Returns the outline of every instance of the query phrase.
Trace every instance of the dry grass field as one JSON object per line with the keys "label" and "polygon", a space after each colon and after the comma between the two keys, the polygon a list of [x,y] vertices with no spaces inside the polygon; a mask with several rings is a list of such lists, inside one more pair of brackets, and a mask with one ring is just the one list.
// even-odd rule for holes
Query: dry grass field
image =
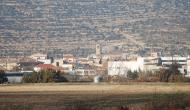
{"label": "dry grass field", "polygon": [[66,93],[73,92],[83,93],[88,92],[92,92],[92,93],[96,92],[116,94],[139,94],[156,93],[154,92],[161,93],[167,93],[186,92],[190,92],[190,84],[186,83],[166,83],[168,84],[162,83],[137,83],[119,84],[95,84],[91,83],[85,84],[68,84],[70,83],[63,84],[59,83],[61,84],[51,83],[53,84],[32,84],[14,85],[2,85],[0,88],[0,93],[7,92],[5,93],[18,92],[62,92]]}
{"label": "dry grass field", "polygon": [[180,83],[176,84],[172,83],[138,83],[116,84],[73,84],[54,84],[34,84],[12,85],[0,85],[0,110],[69,110],[128,110],[171,110],[190,110],[190,84],[186,83]]}

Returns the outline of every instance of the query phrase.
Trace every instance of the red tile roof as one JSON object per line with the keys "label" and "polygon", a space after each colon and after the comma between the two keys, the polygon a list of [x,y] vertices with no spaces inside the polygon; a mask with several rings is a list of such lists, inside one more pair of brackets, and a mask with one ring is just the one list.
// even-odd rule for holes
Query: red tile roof
{"label": "red tile roof", "polygon": [[55,70],[56,68],[56,67],[50,64],[40,64],[36,66],[44,70],[51,69]]}

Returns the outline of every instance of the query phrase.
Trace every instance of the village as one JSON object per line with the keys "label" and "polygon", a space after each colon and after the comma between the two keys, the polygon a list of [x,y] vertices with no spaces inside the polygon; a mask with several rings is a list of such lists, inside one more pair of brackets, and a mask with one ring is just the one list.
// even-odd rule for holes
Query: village
{"label": "village", "polygon": [[42,53],[36,53],[29,56],[15,58],[13,57],[4,57],[0,58],[0,69],[4,71],[7,78],[8,83],[23,83],[23,77],[28,74],[32,74],[34,72],[46,71],[51,70],[61,73],[67,80],[69,82],[99,82],[101,78],[105,81],[110,81],[107,79],[118,77],[126,78],[130,79],[129,71],[133,76],[139,72],[143,72],[144,75],[148,72],[154,73],[163,69],[168,69],[174,63],[178,65],[178,69],[181,74],[185,77],[190,77],[190,56],[184,57],[175,55],[171,56],[163,56],[159,53],[154,52],[147,56],[140,56],[136,55],[128,56],[125,54],[120,53],[108,54],[102,54],[102,49],[100,44],[96,44],[95,49],[96,53],[89,56],[85,58],[81,57],[76,57],[71,54],[65,54],[60,58],[56,58],[50,57],[46,54]]}
{"label": "village", "polygon": [[190,0],[1,0],[0,3],[0,110],[190,110]]}

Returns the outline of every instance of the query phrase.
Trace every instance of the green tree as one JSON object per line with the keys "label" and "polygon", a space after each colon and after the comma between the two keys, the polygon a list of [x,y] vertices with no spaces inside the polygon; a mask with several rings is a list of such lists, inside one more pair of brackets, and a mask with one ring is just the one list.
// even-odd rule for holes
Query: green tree
{"label": "green tree", "polygon": [[28,83],[43,83],[54,82],[55,79],[54,79],[56,75],[56,72],[51,70],[43,70],[39,72],[33,72],[32,74],[28,74],[23,77],[23,82]]}

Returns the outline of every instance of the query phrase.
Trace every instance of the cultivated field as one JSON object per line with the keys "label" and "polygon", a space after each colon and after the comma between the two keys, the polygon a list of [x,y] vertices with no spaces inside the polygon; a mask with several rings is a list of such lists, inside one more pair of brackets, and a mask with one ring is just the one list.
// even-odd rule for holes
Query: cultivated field
{"label": "cultivated field", "polygon": [[190,108],[190,84],[186,83],[171,84],[167,83],[139,83],[115,84],[89,84],[91,83],[85,84],[65,84],[59,83],[61,84],[35,84],[13,85],[0,85],[0,110],[64,110],[68,109],[73,110],[131,110],[129,109],[136,110],[154,110],[158,109],[163,110],[170,110],[168,109],[177,110],[182,110],[180,109],[189,110]]}

